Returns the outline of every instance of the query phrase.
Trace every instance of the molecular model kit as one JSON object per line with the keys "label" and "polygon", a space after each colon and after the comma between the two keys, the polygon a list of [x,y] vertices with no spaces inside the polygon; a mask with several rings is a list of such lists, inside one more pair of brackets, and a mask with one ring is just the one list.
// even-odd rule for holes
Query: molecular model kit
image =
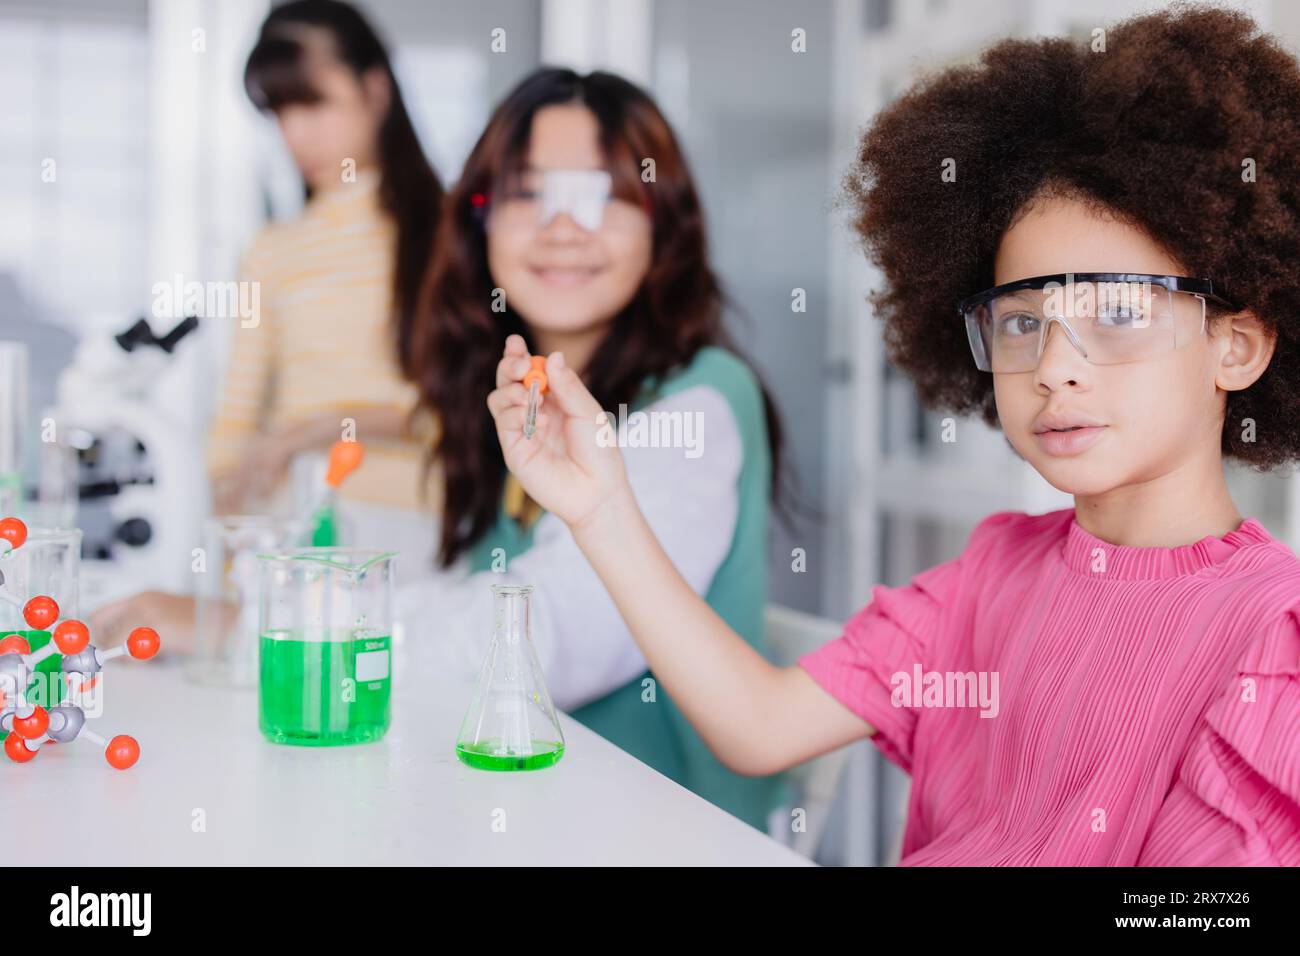
{"label": "molecular model kit", "polygon": [[[80,738],[103,748],[108,764],[121,771],[135,765],[140,755],[139,743],[128,735],[118,735],[107,741],[88,729],[82,694],[95,685],[105,662],[127,654],[140,661],[154,657],[160,648],[159,634],[151,627],[133,628],[123,646],[103,651],[90,643],[89,629],[82,621],[71,619],[59,620],[60,608],[50,596],[37,595],[25,600],[8,592],[0,561],[0,599],[20,608],[31,635],[49,636],[48,642],[33,652],[28,637],[14,632],[0,638],[0,731],[5,735],[4,750],[12,762],[30,762],[46,743],[67,744]],[[63,655],[59,671],[68,693],[52,699],[49,709],[29,702],[26,695],[38,665],[56,652]],[[9,517],[0,519],[0,558],[6,557],[27,541],[27,527],[20,519]]]}

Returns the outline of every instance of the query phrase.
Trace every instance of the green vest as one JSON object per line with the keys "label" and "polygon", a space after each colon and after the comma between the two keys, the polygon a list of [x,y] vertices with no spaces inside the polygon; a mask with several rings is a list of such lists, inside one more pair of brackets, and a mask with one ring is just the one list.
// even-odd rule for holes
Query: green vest
{"label": "green vest", "polygon": [[[685,367],[667,375],[661,383],[647,382],[632,407],[632,411],[697,384],[709,386],[725,397],[737,422],[744,458],[737,486],[738,518],[731,546],[710,585],[704,599],[728,625],[761,653],[767,654],[762,625],[766,591],[766,557],[772,466],[761,392],[753,372],[736,355],[717,347],[706,347]],[[642,683],[654,675],[648,671],[622,687],[574,711],[571,716],[643,762],[758,829],[767,831],[767,815],[786,796],[781,776],[747,777],[732,773],[715,758],[661,685]],[[502,509],[494,526],[468,553],[472,571],[490,569],[493,549],[502,548],[506,555],[520,555],[532,546],[532,526],[524,529]],[[705,452],[708,438],[707,420],[703,429]]]}

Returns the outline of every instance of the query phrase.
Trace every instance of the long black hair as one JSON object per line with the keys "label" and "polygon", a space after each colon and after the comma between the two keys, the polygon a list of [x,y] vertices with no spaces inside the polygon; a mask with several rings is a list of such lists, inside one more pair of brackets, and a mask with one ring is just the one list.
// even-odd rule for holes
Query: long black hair
{"label": "long black hair", "polygon": [[339,0],[296,0],[274,8],[263,22],[258,40],[249,56],[244,73],[244,86],[252,102],[263,111],[276,112],[288,104],[318,102],[322,96],[308,78],[308,52],[304,44],[303,27],[326,31],[332,40],[333,55],[360,77],[372,68],[382,70],[391,89],[389,111],[378,132],[378,153],[381,170],[380,203],[397,225],[398,238],[393,283],[397,361],[404,374],[410,375],[411,339],[422,281],[431,256],[444,189],[425,156],[406,109],[385,46],[364,16],[350,5]]}
{"label": "long black hair", "polygon": [[[658,380],[689,363],[699,350],[712,344],[739,353],[723,326],[724,293],[708,259],[703,213],[682,149],[665,117],[645,91],[615,75],[599,71],[582,76],[568,69],[541,68],[523,79],[496,108],[450,192],[426,286],[414,377],[426,406],[438,414],[442,429],[433,453],[442,467],[445,493],[439,561],[447,566],[480,539],[495,521],[507,472],[485,396],[494,386],[494,373],[506,335],[518,332],[535,351],[528,329],[518,314],[491,310],[493,282],[487,264],[487,242],[479,210],[485,195],[524,165],[534,115],[545,106],[580,102],[594,114],[601,127],[601,142],[614,176],[615,196],[642,205],[654,226],[653,263],[632,301],[622,310],[583,372],[583,380],[603,409],[633,403],[648,379]],[[760,382],[773,469],[772,493],[780,506],[783,432],[776,406]],[[639,157],[656,157],[656,177],[652,187],[641,180]]]}

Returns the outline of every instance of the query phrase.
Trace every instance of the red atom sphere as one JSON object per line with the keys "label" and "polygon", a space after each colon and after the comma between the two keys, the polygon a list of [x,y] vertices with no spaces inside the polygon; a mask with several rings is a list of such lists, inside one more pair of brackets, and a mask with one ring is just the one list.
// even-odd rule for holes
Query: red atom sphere
{"label": "red atom sphere", "polygon": [[49,725],[49,713],[43,708],[38,706],[33,708],[33,713],[27,717],[14,717],[12,724],[14,732],[24,739],[33,740],[45,734]]}
{"label": "red atom sphere", "polygon": [[24,607],[23,612],[24,618],[31,628],[42,631],[48,630],[59,617],[59,605],[50,597],[42,595],[31,598]]}
{"label": "red atom sphere", "polygon": [[29,750],[24,741],[17,733],[10,733],[5,740],[4,748],[7,755],[15,762],[21,763],[29,761],[36,756],[37,751]]}
{"label": "red atom sphere", "polygon": [[24,543],[27,537],[27,527],[20,519],[13,517],[0,518],[0,538],[9,542],[12,549],[17,549]]}
{"label": "red atom sphere", "polygon": [[158,653],[160,646],[160,637],[154,628],[141,626],[134,629],[129,634],[126,642],[128,651],[133,658],[143,660],[151,658]]}
{"label": "red atom sphere", "polygon": [[133,738],[127,735],[117,735],[110,741],[105,753],[106,759],[110,765],[119,770],[128,769],[136,763],[140,755],[140,748],[138,742]]}
{"label": "red atom sphere", "polygon": [[29,642],[22,636],[17,634],[10,634],[0,639],[0,654],[9,653],[30,654],[31,650]]}
{"label": "red atom sphere", "polygon": [[62,621],[53,631],[53,640],[62,654],[72,656],[80,653],[89,645],[90,637],[88,628],[83,622],[73,619]]}

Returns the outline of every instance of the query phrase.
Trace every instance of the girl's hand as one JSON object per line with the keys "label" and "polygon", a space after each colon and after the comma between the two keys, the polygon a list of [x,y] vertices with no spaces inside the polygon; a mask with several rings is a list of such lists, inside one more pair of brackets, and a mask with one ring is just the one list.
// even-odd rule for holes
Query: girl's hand
{"label": "girl's hand", "polygon": [[151,590],[109,603],[92,612],[86,621],[91,633],[92,642],[99,647],[112,647],[122,642],[134,627],[143,625],[154,628],[162,638],[164,653],[186,655],[193,652],[195,640],[195,598],[191,596]]}
{"label": "girl's hand", "polygon": [[531,439],[525,438],[523,428],[529,392],[521,382],[530,367],[529,355],[522,336],[510,335],[497,370],[496,389],[489,394],[487,404],[493,416],[507,466],[534,500],[574,528],[588,521],[600,507],[630,492],[614,429],[576,372],[566,366],[561,352],[553,352],[546,361],[547,391],[539,396],[537,430]]}

